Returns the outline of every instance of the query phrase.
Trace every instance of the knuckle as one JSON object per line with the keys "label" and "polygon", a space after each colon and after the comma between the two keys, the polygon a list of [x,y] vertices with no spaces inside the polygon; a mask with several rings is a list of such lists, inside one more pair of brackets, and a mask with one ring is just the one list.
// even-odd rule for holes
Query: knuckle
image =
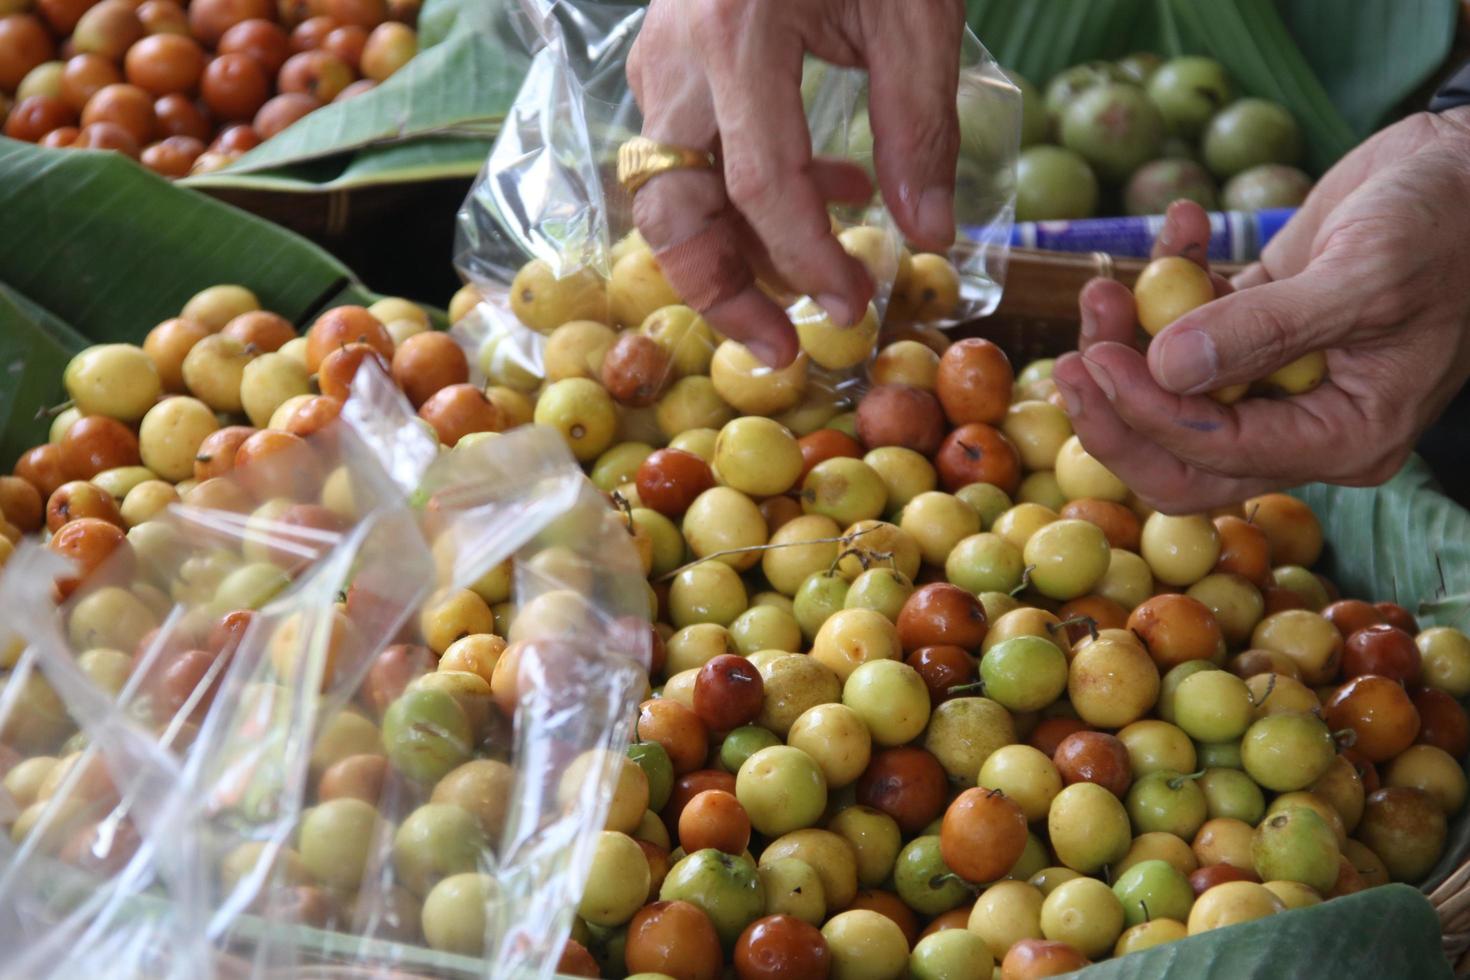
{"label": "knuckle", "polygon": [[690,22],[696,38],[702,43],[728,44],[738,31],[749,6],[749,0],[697,0],[694,16]]}

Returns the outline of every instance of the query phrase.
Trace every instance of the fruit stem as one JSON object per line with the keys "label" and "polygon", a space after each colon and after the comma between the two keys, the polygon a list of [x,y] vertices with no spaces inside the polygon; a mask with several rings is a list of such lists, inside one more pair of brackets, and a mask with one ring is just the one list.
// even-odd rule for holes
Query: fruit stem
{"label": "fruit stem", "polygon": [[985,688],[983,680],[948,688],[948,695],[961,695],[975,693],[983,695]]}
{"label": "fruit stem", "polygon": [[[783,548],[825,543],[848,544],[852,539],[876,529],[876,527],[870,527],[848,535],[825,538],[794,540],[785,542],[736,547],[715,552],[678,567],[655,580],[657,582],[671,581],[683,572],[699,564],[728,556],[756,552],[763,552]],[[887,553],[865,552],[868,557],[888,557]],[[834,561],[832,569],[837,567]]]}
{"label": "fruit stem", "polygon": [[1097,640],[1099,635],[1096,620],[1092,617],[1085,615],[1079,615],[1059,622],[1046,624],[1046,629],[1053,634],[1058,630],[1075,625],[1083,625],[1087,627],[1092,640]]}
{"label": "fruit stem", "polygon": [[1019,584],[1008,593],[1011,597],[1015,597],[1029,587],[1030,583],[1030,576],[1035,567],[1034,565],[1026,565],[1023,569],[1022,575]]}
{"label": "fruit stem", "polygon": [[611,498],[614,505],[624,518],[626,525],[626,529],[630,535],[636,534],[634,521],[632,515],[632,508],[626,497],[618,489],[611,492]]}
{"label": "fruit stem", "polygon": [[1351,728],[1344,728],[1332,733],[1333,740],[1339,743],[1340,747],[1345,748],[1351,748],[1356,744],[1357,734],[1355,730]]}
{"label": "fruit stem", "polygon": [[44,406],[38,409],[33,419],[38,421],[44,418],[53,418],[75,406],[75,402],[70,398],[56,405],[48,407]]}
{"label": "fruit stem", "polygon": [[1140,899],[1139,904],[1143,913],[1145,921],[1151,921],[1151,914],[1146,903],[1146,900]]}
{"label": "fruit stem", "polygon": [[1200,779],[1206,771],[1202,769],[1193,773],[1185,774],[1181,774],[1168,780],[1167,785],[1172,790],[1179,790],[1187,782]]}
{"label": "fruit stem", "polygon": [[929,886],[935,890],[951,882],[957,883],[973,894],[979,892],[979,887],[964,879],[952,871],[938,874],[930,879]]}

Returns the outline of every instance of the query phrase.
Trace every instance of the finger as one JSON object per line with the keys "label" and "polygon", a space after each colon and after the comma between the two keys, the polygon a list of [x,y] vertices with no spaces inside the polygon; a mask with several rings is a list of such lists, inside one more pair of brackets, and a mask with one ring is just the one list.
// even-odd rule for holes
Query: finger
{"label": "finger", "polygon": [[1354,448],[1344,445],[1344,435],[1353,428],[1360,414],[1345,393],[1329,384],[1307,395],[1284,400],[1248,399],[1228,408],[1202,396],[1179,396],[1157,386],[1138,352],[1120,344],[1094,346],[1082,364],[1120,418],[1143,438],[1163,448],[1184,461],[1219,475],[1238,477],[1256,476],[1284,483],[1345,476],[1360,468]]}
{"label": "finger", "polygon": [[670,285],[720,333],[744,341],[763,362],[779,367],[792,362],[798,349],[795,331],[779,305],[760,291],[742,245],[742,234],[726,200],[717,174],[688,171],[662,174],[645,185],[634,198],[634,217]]}
{"label": "finger", "polygon": [[857,205],[864,204],[871,200],[873,193],[873,184],[866,172],[858,165],[849,161],[826,158],[816,158],[811,162],[810,175],[821,197],[826,201]]}
{"label": "finger", "polygon": [[1188,313],[1162,331],[1149,346],[1148,363],[1160,386],[1180,394],[1198,394],[1228,385],[1259,380],[1306,353],[1335,346],[1352,332],[1363,305],[1360,292],[1368,285],[1368,274],[1345,277],[1328,274],[1320,263],[1289,279],[1263,284],[1226,296]]}
{"label": "finger", "polygon": [[1137,328],[1136,308],[1132,292],[1121,283],[1111,279],[1095,278],[1085,285],[1079,297],[1081,320],[1079,336],[1079,349],[1086,351],[1092,344],[1103,342],[1131,343]]}
{"label": "finger", "polygon": [[889,209],[908,238],[929,250],[947,250],[955,236],[954,187],[960,137],[956,98],[964,17],[963,5],[949,0],[923,2],[865,4],[864,53],[870,76],[869,115],[873,136],[875,170]]}
{"label": "finger", "polygon": [[839,326],[855,323],[870,300],[875,289],[863,265],[846,253],[833,234],[824,198],[812,175],[811,142],[799,90],[803,50],[800,35],[791,31],[783,15],[769,15],[765,4],[705,4],[694,29],[705,64],[723,148],[725,192],[762,241],[781,274],[799,290],[813,297]]}
{"label": "finger", "polygon": [[1116,475],[1148,505],[1169,514],[1195,513],[1232,503],[1277,486],[1265,480],[1224,477],[1193,467],[1129,427],[1088,373],[1079,354],[1068,354],[1055,365],[1053,379],[1067,404],[1072,426],[1085,448]]}
{"label": "finger", "polygon": [[[1232,278],[1231,284],[1235,290],[1250,288],[1272,281],[1272,277],[1262,262],[1257,261],[1248,266]],[[1218,289],[1216,295],[1221,295]]]}
{"label": "finger", "polygon": [[1235,287],[1231,281],[1218,273],[1211,271],[1210,276],[1216,298],[1219,298],[1234,292]]}
{"label": "finger", "polygon": [[1208,269],[1208,247],[1212,232],[1209,216],[1205,209],[1193,201],[1177,200],[1170,204],[1166,212],[1165,221],[1152,251],[1152,258],[1177,256],[1187,258]]}

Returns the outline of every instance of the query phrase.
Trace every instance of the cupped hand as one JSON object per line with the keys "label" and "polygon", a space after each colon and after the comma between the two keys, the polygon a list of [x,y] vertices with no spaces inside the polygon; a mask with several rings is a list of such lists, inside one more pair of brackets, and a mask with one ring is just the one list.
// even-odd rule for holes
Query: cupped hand
{"label": "cupped hand", "polygon": [[[1080,352],[1060,359],[1053,373],[1083,444],[1151,506],[1172,513],[1192,512],[1239,501],[1258,493],[1313,481],[1371,486],[1388,480],[1404,462],[1417,439],[1470,375],[1470,108],[1437,115],[1419,114],[1386,129],[1339,162],[1314,189],[1301,210],[1233,285],[1214,275],[1217,298],[1163,329],[1143,354],[1135,347],[1136,321],[1132,295],[1118,282],[1096,279],[1082,291]],[[1329,378],[1310,394],[1280,399],[1249,398],[1226,407],[1205,393],[1262,378],[1311,351],[1325,351]],[[1209,220],[1195,204],[1175,203],[1154,253],[1183,255],[1204,264]]]}
{"label": "cupped hand", "polygon": [[958,147],[956,93],[964,12],[961,0],[653,0],[628,62],[629,81],[644,117],[643,135],[653,140],[717,152],[720,169],[669,171],[650,180],[635,196],[634,217],[672,286],[719,331],[746,343],[761,360],[777,366],[791,362],[798,350],[795,333],[783,310],[756,285],[756,278],[814,297],[837,324],[852,324],[862,316],[875,288],[861,263],[847,254],[833,234],[826,207],[829,201],[860,203],[871,198],[872,186],[864,171],[852,163],[814,158],[800,90],[804,55],[809,53],[836,66],[868,68],[876,175],[886,203],[906,237],[926,248],[943,249],[954,240],[953,188]]}

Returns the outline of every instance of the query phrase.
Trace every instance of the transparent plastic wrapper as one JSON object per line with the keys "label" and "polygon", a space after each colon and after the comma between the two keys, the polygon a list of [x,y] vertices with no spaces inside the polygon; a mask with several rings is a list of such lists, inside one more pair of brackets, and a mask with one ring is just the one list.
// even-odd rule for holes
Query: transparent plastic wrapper
{"label": "transparent plastic wrapper", "polygon": [[[240,467],[208,488],[209,507],[177,506],[137,529],[57,606],[19,616],[27,670],[39,665],[75,683],[53,685],[60,711],[82,706],[83,718],[16,747],[57,756],[94,744],[134,746],[111,782],[149,787],[146,801],[122,795],[139,844],[102,871],[98,898],[59,907],[44,872],[79,862],[30,830],[16,836],[28,858],[0,878],[0,925],[30,976],[113,975],[113,948],[129,950],[138,976],[296,976],[350,965],[376,975],[550,976],[563,949],[646,676],[649,598],[623,518],[592,490],[557,433],[540,427],[469,441],[444,454],[385,374],[360,371],[339,423]],[[35,693],[16,668],[0,691],[1,721]],[[128,739],[101,738],[122,725]],[[107,668],[77,668],[102,658]]]}
{"label": "transparent plastic wrapper", "polygon": [[[529,73],[459,216],[455,264],[484,299],[453,328],[482,381],[530,393],[568,379],[600,380],[620,407],[622,439],[663,443],[685,428],[718,428],[736,413],[777,417],[800,437],[855,404],[884,325],[897,336],[916,323],[946,326],[989,313],[1000,300],[1012,220],[1021,106],[1020,93],[967,31],[958,99],[962,130],[956,214],[959,237],[947,256],[911,256],[877,194],[867,206],[833,206],[832,215],[847,249],[866,263],[878,287],[873,307],[856,326],[838,329],[812,300],[769,288],[796,325],[803,353],[793,365],[775,371],[757,360],[743,345],[723,339],[673,291],[632,223],[631,198],[616,180],[617,148],[640,131],[641,120],[625,76],[626,61],[644,17],[644,7],[573,0],[525,0],[508,13],[533,56]],[[808,60],[802,87],[815,154],[873,167],[865,72]]]}

